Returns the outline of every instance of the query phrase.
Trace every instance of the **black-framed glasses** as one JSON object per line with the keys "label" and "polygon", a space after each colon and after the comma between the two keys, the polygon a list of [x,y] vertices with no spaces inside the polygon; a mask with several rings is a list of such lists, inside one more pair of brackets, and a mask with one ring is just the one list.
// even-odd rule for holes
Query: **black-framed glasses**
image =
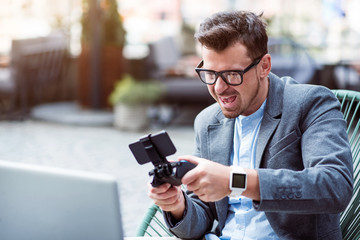
{"label": "black-framed glasses", "polygon": [[200,80],[206,84],[211,85],[215,84],[219,76],[229,85],[233,86],[237,86],[242,84],[243,80],[243,75],[248,71],[258,64],[264,55],[262,55],[262,56],[256,59],[247,67],[243,70],[226,70],[218,72],[214,71],[215,70],[204,69],[202,68],[204,61],[202,60],[195,69],[195,70],[199,76]]}

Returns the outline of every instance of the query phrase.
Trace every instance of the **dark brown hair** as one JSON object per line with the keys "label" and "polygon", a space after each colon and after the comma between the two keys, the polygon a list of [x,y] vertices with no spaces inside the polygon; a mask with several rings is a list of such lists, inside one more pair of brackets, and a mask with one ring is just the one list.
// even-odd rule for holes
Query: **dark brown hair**
{"label": "dark brown hair", "polygon": [[205,19],[203,23],[201,23],[198,31],[195,35],[195,37],[203,46],[216,51],[221,51],[238,42],[244,45],[247,49],[248,56],[254,60],[259,57],[262,56],[268,52],[267,46],[268,38],[266,31],[266,22],[261,18],[262,14],[256,16],[254,13],[246,11],[234,11],[226,12],[220,12],[213,15],[209,18]]}

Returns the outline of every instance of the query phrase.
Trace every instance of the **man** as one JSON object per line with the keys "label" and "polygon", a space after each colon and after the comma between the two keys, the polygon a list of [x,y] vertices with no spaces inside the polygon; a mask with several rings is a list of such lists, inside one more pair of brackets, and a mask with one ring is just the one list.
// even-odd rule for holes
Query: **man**
{"label": "man", "polygon": [[221,12],[204,21],[195,37],[200,42],[202,50],[202,61],[196,69],[201,80],[206,84],[211,95],[218,102],[199,113],[195,121],[196,147],[195,156],[183,156],[179,158],[195,163],[197,167],[187,173],[181,182],[188,187],[186,195],[180,188],[164,184],[157,188],[149,187],[149,197],[164,210],[165,219],[171,231],[180,238],[196,239],[204,237],[208,239],[341,239],[341,231],[339,225],[339,213],[345,209],[352,196],[352,159],[346,132],[346,124],[339,109],[339,103],[330,90],[323,87],[300,84],[288,77],[280,78],[271,73],[271,57],[267,52],[267,36],[264,22],[261,17],[249,12]]}

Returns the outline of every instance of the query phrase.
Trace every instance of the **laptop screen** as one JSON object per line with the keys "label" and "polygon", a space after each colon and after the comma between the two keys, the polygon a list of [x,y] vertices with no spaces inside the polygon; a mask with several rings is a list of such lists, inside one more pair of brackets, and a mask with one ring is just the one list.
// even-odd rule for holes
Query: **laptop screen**
{"label": "laptop screen", "polygon": [[123,235],[120,211],[120,206],[116,179],[107,175],[60,169],[0,161],[0,239],[5,240],[26,240],[30,239],[43,240],[77,240],[81,239],[92,240],[98,239],[119,240],[123,239]]}

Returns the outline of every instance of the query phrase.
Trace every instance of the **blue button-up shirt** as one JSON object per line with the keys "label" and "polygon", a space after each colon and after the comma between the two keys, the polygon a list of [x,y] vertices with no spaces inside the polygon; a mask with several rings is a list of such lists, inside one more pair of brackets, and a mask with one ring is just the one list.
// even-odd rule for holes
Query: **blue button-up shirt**
{"label": "blue button-up shirt", "polygon": [[[206,235],[206,239],[211,240],[219,239],[224,240],[257,239],[278,239],[278,238],[271,227],[264,212],[255,211],[252,205],[252,200],[243,196],[237,198],[229,197],[229,205],[228,214],[225,225],[220,238],[211,234]],[[266,104],[266,100],[256,112],[249,116],[238,116],[235,121],[233,150],[231,158],[233,166],[240,166],[244,168],[253,169],[255,168],[257,137],[263,116]]]}

